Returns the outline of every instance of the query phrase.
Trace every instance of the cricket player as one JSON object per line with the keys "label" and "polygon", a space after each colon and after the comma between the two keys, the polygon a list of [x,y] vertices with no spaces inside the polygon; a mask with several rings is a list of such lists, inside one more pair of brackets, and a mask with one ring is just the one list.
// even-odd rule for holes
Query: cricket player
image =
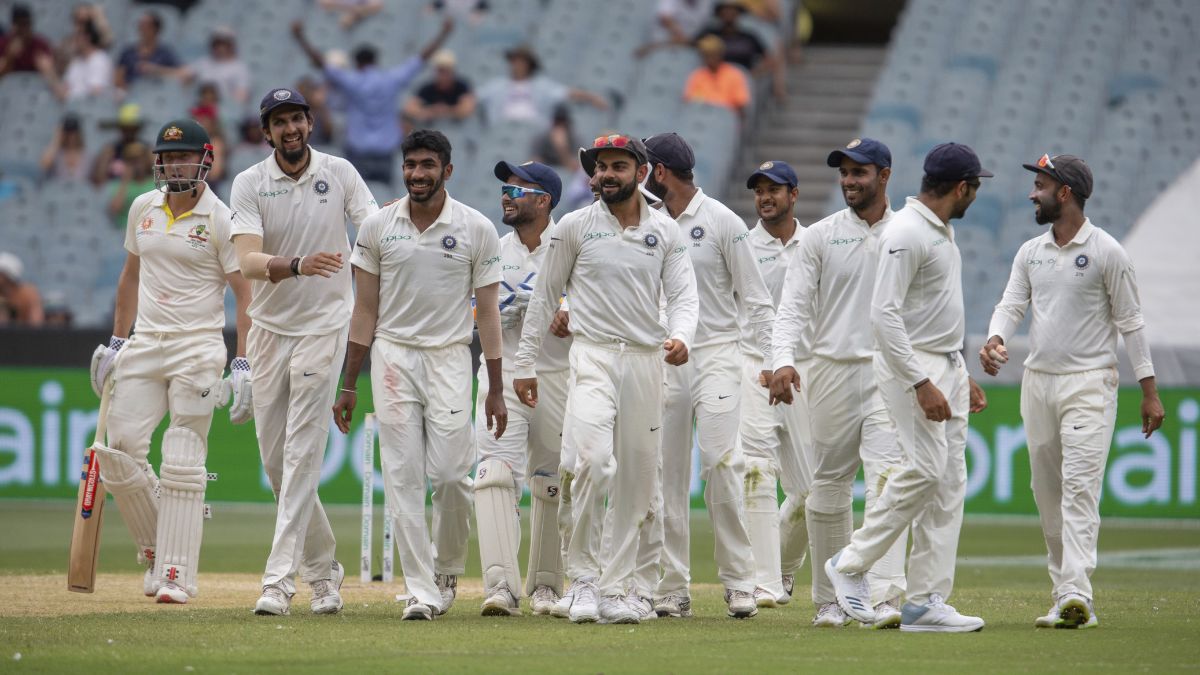
{"label": "cricket player", "polygon": [[1035,619],[1036,627],[1087,628],[1098,626],[1090,578],[1096,566],[1100,494],[1115,422],[1118,387],[1116,337],[1120,331],[1143,394],[1141,413],[1146,438],[1161,426],[1165,414],[1159,397],[1132,262],[1119,242],[1084,216],[1084,207],[1094,188],[1091,170],[1083,160],[1071,155],[1042,156],[1037,163],[1022,165],[1035,174],[1030,199],[1034,204],[1036,223],[1051,226],[1047,233],[1027,241],[1016,254],[1008,284],[991,320],[988,340],[979,353],[985,372],[993,376],[1007,360],[1006,342],[1015,334],[1027,309],[1031,307],[1030,346],[1021,385],[1021,412],[1028,440],[1033,490],[1046,543],[1054,604],[1046,615]]}
{"label": "cricket player", "polygon": [[[880,240],[893,216],[885,193],[891,173],[891,153],[885,144],[871,138],[855,139],[828,155],[826,165],[838,169],[841,190],[847,207],[812,225],[790,263],[774,334],[772,403],[789,402],[802,385],[795,363],[811,358],[804,385],[813,438],[812,484],[805,505],[807,527],[815,561],[824,561],[847,544],[853,528],[853,480],[861,465],[864,470],[867,508],[873,506],[888,476],[902,462],[894,431],[877,384],[873,370],[874,342],[868,323]],[[876,628],[897,628],[900,623],[900,602],[905,590],[904,559],[908,531],[904,531],[869,573]],[[812,623],[819,627],[839,627],[849,623],[820,564],[813,565],[812,598],[817,611]],[[805,330],[812,330],[812,341],[801,340]]]}
{"label": "cricket player", "polygon": [[[225,323],[224,296],[227,284],[237,299],[237,353],[231,370],[238,397],[229,415],[236,424],[249,420],[248,397],[239,365],[244,363],[250,285],[241,276],[234,248],[229,242],[230,211],[204,182],[214,159],[208,133],[193,119],[176,119],[162,126],[155,140],[154,190],[137,197],[129,210],[125,240],[126,261],[118,283],[113,333],[108,345],[99,345],[92,358],[91,381],[98,396],[113,378],[107,437],[111,447],[100,449],[102,478],[116,503],[138,549],[138,560],[147,566],[142,591],[160,603],[185,603],[196,594],[207,476],[207,437],[215,406],[226,404],[230,385],[221,381],[227,354],[222,332]],[[167,411],[171,421],[163,437],[160,476],[146,463],[152,434]],[[129,338],[136,317],[136,333]]]}
{"label": "cricket player", "polygon": [[[651,210],[637,188],[648,172],[646,149],[639,140],[624,134],[597,137],[588,152],[601,186],[601,200],[564,217],[555,230],[530,303],[517,352],[514,387],[521,402],[535,408],[539,402],[536,366],[545,329],[551,322],[564,288],[571,303],[570,326],[575,338],[570,351],[570,379],[562,442],[578,453],[572,503],[573,527],[568,551],[567,576],[574,584],[569,618],[574,622],[638,623],[640,617],[625,599],[626,584],[632,581],[638,547],[639,525],[649,511],[657,471],[662,419],[663,374],[659,351],[670,365],[686,364],[697,321],[696,280],[678,226],[662,213]],[[600,553],[606,498],[614,510],[608,526],[612,542],[608,556]],[[660,297],[665,297],[666,326],[659,319]]]}
{"label": "cricket player", "polygon": [[[541,386],[541,403],[536,409],[520,405],[513,390],[502,384],[514,378],[513,363],[536,276],[543,263],[555,225],[550,215],[561,197],[562,183],[554,169],[532,161],[520,165],[501,161],[494,168],[494,174],[501,182],[502,221],[514,229],[499,240],[501,287],[499,308],[505,369],[497,386],[504,387],[506,408],[511,412],[505,436],[497,439],[486,432],[482,415],[475,420],[479,452],[474,490],[476,516],[486,598],[481,609],[485,616],[519,615],[520,572],[516,558],[520,544],[519,498],[527,481],[531,492],[531,534],[525,591],[534,614],[548,614],[562,594],[562,555],[558,516],[560,493],[560,447],[568,385],[570,339],[550,337],[535,366]],[[490,382],[484,361],[478,370],[479,394],[476,410],[483,410]]]}
{"label": "cricket player", "polygon": [[352,308],[351,274],[343,265],[351,250],[345,227],[348,219],[356,228],[379,209],[364,181],[347,160],[316,151],[307,144],[315,121],[303,96],[291,89],[272,89],[261,100],[259,114],[263,130],[274,150],[268,158],[237,175],[232,186],[233,238],[244,277],[253,280],[253,299],[248,312],[253,322],[248,338],[252,400],[262,463],[278,504],[275,531],[262,582],[263,591],[254,609],[257,615],[280,615],[289,613],[296,571],[312,588],[311,608],[314,613],[337,613],[343,605],[339,592],[345,568],[334,559],[335,539],[317,492],[333,402]]}
{"label": "cricket player", "polygon": [[[946,602],[952,589],[966,481],[965,449],[968,411],[977,412],[987,406],[982,391],[968,377],[961,356],[965,328],[960,256],[950,221],[964,216],[980,185],[980,178],[994,175],[982,169],[974,151],[966,145],[947,143],[934,147],[926,157],[920,195],[906,199],[906,206],[893,216],[879,240],[879,256],[870,314],[876,344],[875,377],[894,425],[905,462],[891,474],[848,545],[823,563],[841,608],[852,618],[871,625],[877,620],[866,575],[890,550],[911,524],[913,541],[907,580],[907,601],[901,609],[901,632],[965,632],[982,630],[983,619],[962,615]],[[819,393],[809,391],[810,411]]]}
{"label": "cricket player", "polygon": [[[358,235],[351,263],[355,266],[357,289],[344,380],[333,412],[340,430],[347,434],[356,402],[357,376],[370,348],[374,372],[372,387],[379,429],[382,467],[401,564],[410,598],[403,613],[404,620],[429,620],[449,610],[456,596],[457,576],[464,572],[471,506],[471,467],[475,459],[470,345],[473,333],[471,299],[473,293],[486,375],[482,414],[496,442],[504,435],[507,417],[503,391],[499,294],[501,258],[496,228],[484,215],[449,196],[444,185],[453,173],[450,141],[439,131],[416,130],[401,142],[406,197],[396,200],[365,221]],[[485,465],[476,478],[483,486],[515,485],[511,468],[495,480]],[[433,486],[433,540],[425,521],[426,480]],[[481,533],[493,546],[510,545],[510,532]],[[516,526],[497,514],[494,525],[508,529]]]}
{"label": "cricket player", "polygon": [[[812,438],[806,404],[772,407],[769,402],[769,380],[763,380],[763,370],[770,370],[750,322],[746,308],[739,298],[740,347],[744,358],[741,389],[743,400],[738,434],[746,456],[745,493],[746,520],[756,568],[755,601],[761,609],[790,603],[795,573],[803,564],[808,550],[808,535],[805,525],[804,503],[811,481]],[[786,271],[806,231],[793,214],[798,196],[798,178],[790,165],[781,161],[764,161],[747,180],[747,188],[753,191],[758,221],[746,239],[777,309],[782,296]],[[781,483],[786,497],[782,509],[778,503],[778,488]],[[800,339],[808,339],[808,330]]]}
{"label": "cricket player", "polygon": [[662,573],[655,595],[655,610],[659,616],[690,617],[689,504],[693,424],[696,430],[701,459],[701,477],[714,534],[714,553],[730,616],[742,619],[756,615],[754,560],[744,514],[745,459],[738,441],[743,360],[738,344],[740,337],[737,297],[742,299],[760,350],[770,353],[774,304],[746,239],[750,236],[744,221],[721,203],[704,194],[693,182],[694,152],[679,134],[663,133],[645,139],[651,169],[645,187],[664,201],[666,211],[675,219],[694,269],[701,312],[687,365],[667,371],[663,423],[663,545],[660,561]]}

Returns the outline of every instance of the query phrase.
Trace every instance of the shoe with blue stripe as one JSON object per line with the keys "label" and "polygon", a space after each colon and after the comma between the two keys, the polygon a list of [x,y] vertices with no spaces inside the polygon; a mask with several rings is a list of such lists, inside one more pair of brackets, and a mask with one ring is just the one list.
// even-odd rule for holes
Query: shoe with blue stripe
{"label": "shoe with blue stripe", "polygon": [[836,568],[844,549],[825,562],[825,571],[834,589],[839,606],[850,618],[865,623],[874,623],[876,616],[870,601],[870,589],[864,574],[854,574],[838,572]]}

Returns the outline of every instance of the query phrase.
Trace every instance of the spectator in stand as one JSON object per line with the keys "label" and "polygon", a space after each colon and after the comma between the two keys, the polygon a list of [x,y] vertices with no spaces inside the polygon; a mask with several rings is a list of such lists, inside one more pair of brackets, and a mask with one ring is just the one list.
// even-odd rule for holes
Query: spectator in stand
{"label": "spectator in stand", "polygon": [[569,108],[561,103],[555,109],[549,130],[534,140],[531,154],[534,160],[557,169],[575,170],[579,168],[577,148],[580,144],[574,132]]}
{"label": "spectator in stand", "polygon": [[656,23],[652,31],[651,42],[638,50],[637,55],[640,58],[657,47],[669,45],[684,45],[691,44],[695,36],[703,30],[711,17],[713,4],[712,0],[659,0],[656,12]]}
{"label": "spectator in stand", "polygon": [[[252,114],[246,116],[238,126],[238,143],[235,150],[236,153],[249,152],[264,152],[271,149],[267,142],[262,130],[261,122],[258,116]],[[316,144],[312,135],[310,135],[310,143]],[[311,99],[305,96],[306,100],[311,103]]]}
{"label": "spectator in stand", "polygon": [[124,162],[125,151],[128,146],[141,143],[139,137],[143,122],[140,113],[140,107],[136,104],[128,103],[121,106],[116,120],[102,123],[101,128],[117,128],[118,138],[101,149],[94,160],[91,175],[93,184],[97,186],[103,185],[111,180],[120,178],[125,173]]}
{"label": "spectator in stand", "polygon": [[490,8],[488,0],[432,0],[426,7],[427,12],[440,14],[467,21],[471,25],[479,25],[485,18]]}
{"label": "spectator in stand", "polygon": [[89,174],[89,166],[82,129],[79,118],[73,114],[66,114],[51,140],[44,150],[40,160],[40,167],[44,178],[59,181],[86,181]]}
{"label": "spectator in stand", "polygon": [[338,23],[344,29],[348,30],[364,19],[379,12],[383,7],[383,0],[320,0],[319,4],[321,8],[338,16]]}
{"label": "spectator in stand", "polygon": [[685,101],[705,103],[729,108],[735,111],[740,118],[744,116],[745,110],[751,99],[749,86],[744,73],[741,69],[725,60],[723,40],[715,35],[708,35],[698,40],[697,47],[703,63],[691,73],[685,85],[683,97]]}
{"label": "spectator in stand", "polygon": [[432,124],[443,121],[457,122],[469,118],[476,111],[476,99],[469,83],[457,75],[456,69],[456,58],[453,52],[443,49],[435,53],[429,61],[434,68],[434,77],[418,89],[415,95],[411,96],[404,107],[406,118],[419,125]]}
{"label": "spectator in stand", "polygon": [[218,189],[226,177],[226,161],[229,151],[219,117],[220,97],[218,86],[214,83],[205,83],[200,86],[197,103],[190,111],[190,116],[200,124],[209,134],[213,161],[212,166],[205,180],[214,191]]}
{"label": "spectator in stand", "polygon": [[127,216],[130,208],[137,197],[156,188],[153,173],[153,157],[148,146],[140,142],[126,145],[122,156],[121,175],[110,182],[107,209],[108,214],[117,230],[125,230],[127,223]]}
{"label": "spectator in stand", "polygon": [[[329,89],[327,84],[321,79],[305,75],[300,78],[296,85],[296,90],[306,99],[314,119],[312,123],[309,143],[315,147],[328,146],[333,144],[336,134],[334,123],[335,118],[329,102]],[[258,123],[260,131],[262,123]]]}
{"label": "spectator in stand", "polygon": [[41,297],[35,285],[22,280],[23,265],[17,256],[8,252],[0,252],[0,325],[7,325],[29,327],[40,327],[45,322]]}
{"label": "spectator in stand", "polygon": [[111,91],[113,86],[113,66],[111,58],[100,46],[100,34],[91,22],[84,24],[73,36],[72,41],[74,45],[73,54],[68,63],[65,73],[56,93],[60,100],[68,101],[101,96]]}
{"label": "spectator in stand", "polygon": [[103,6],[98,3],[80,3],[72,9],[72,31],[62,38],[55,51],[57,69],[61,72],[67,67],[68,63],[75,53],[75,40],[77,36],[85,31],[85,27],[89,25],[94,28],[99,38],[98,47],[106,52],[113,45],[113,33],[104,11]]}
{"label": "spectator in stand", "polygon": [[11,6],[11,30],[0,38],[0,76],[15,72],[36,72],[42,75],[53,88],[57,82],[57,76],[54,66],[53,51],[48,41],[42,36],[34,32],[32,15],[28,6],[21,4]]}
{"label": "spectator in stand", "polygon": [[486,83],[478,91],[479,101],[488,124],[523,122],[544,130],[549,128],[555,108],[569,100],[585,102],[602,110],[608,109],[609,103],[598,94],[584,90],[569,87],[538,73],[541,65],[534,53],[528,46],[519,46],[507,51],[505,55],[509,65],[509,75]]}
{"label": "spectator in stand", "polygon": [[219,89],[220,99],[225,102],[235,104],[240,111],[249,99],[251,77],[247,65],[237,57],[236,34],[230,28],[218,28],[211,34],[208,55],[181,69],[181,79],[186,85],[194,81],[215,83]]}
{"label": "spectator in stand", "polygon": [[740,22],[747,10],[742,1],[727,1],[716,3],[714,11],[715,24],[704,30],[697,36],[697,40],[709,35],[715,35],[724,41],[725,49],[725,60],[740,66],[755,76],[770,74],[773,94],[780,99],[786,96],[785,73],[782,55],[769,51],[760,38],[752,32],[745,29]]}
{"label": "spectator in stand", "polygon": [[70,328],[73,321],[73,314],[67,302],[67,294],[60,290],[53,290],[46,293],[44,300],[44,319],[43,328],[52,329],[63,329]]}
{"label": "spectator in stand", "polygon": [[402,142],[400,118],[397,112],[397,98],[420,72],[431,55],[442,45],[454,26],[454,20],[446,17],[439,33],[416,55],[396,66],[385,68],[378,67],[376,50],[369,46],[361,46],[354,51],[355,69],[338,68],[326,63],[325,57],[310,44],[299,21],[292,24],[294,37],[315,67],[321,69],[332,86],[342,94],[346,109],[346,132],[344,140],[344,154],[366,181],[392,182],[394,154]]}
{"label": "spectator in stand", "polygon": [[151,11],[141,15],[137,21],[138,41],[124,49],[118,60],[115,82],[118,89],[125,90],[138,79],[144,76],[159,77],[177,75],[180,63],[176,54],[170,47],[160,44],[160,34],[162,27],[162,19],[155,13]]}

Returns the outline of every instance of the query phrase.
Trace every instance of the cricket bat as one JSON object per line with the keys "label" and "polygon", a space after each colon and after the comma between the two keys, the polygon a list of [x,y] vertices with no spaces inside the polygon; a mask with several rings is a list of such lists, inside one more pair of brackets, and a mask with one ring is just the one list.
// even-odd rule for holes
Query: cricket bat
{"label": "cricket bat", "polygon": [[111,382],[103,389],[93,444],[84,453],[70,548],[68,571],[68,591],[88,594],[94,592],[103,510],[106,492],[100,478],[99,456],[93,448],[105,442],[108,410],[112,387]]}

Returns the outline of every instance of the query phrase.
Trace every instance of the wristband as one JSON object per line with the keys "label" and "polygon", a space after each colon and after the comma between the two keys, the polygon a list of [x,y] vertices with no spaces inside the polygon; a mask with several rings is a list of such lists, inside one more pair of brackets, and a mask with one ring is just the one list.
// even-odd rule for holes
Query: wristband
{"label": "wristband", "polygon": [[300,267],[303,260],[303,256],[292,259],[290,266],[292,276],[301,276]]}
{"label": "wristband", "polygon": [[913,390],[915,391],[924,385],[930,382],[930,378],[925,378],[913,385]]}
{"label": "wristband", "polygon": [[352,393],[356,393],[358,389],[340,388],[340,391],[345,392]]}

